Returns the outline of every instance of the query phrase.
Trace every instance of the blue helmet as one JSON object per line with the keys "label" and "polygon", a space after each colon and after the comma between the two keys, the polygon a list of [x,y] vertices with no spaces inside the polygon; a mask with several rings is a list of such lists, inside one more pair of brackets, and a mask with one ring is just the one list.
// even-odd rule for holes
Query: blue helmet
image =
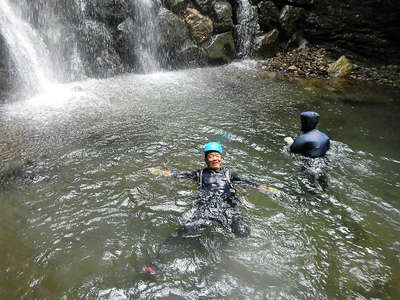
{"label": "blue helmet", "polygon": [[223,147],[220,143],[216,142],[210,142],[205,145],[204,144],[203,151],[206,153],[212,151],[219,152],[217,153],[223,154],[224,152]]}

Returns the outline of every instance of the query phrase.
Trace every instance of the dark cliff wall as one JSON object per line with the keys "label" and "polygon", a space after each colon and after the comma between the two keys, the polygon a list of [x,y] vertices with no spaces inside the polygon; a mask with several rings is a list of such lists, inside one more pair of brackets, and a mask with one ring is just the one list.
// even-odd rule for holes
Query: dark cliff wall
{"label": "dark cliff wall", "polygon": [[348,52],[370,60],[388,63],[400,63],[400,7],[397,1],[385,0],[366,0],[362,1],[354,0],[316,0],[312,6],[306,11],[305,16],[301,23],[299,24],[299,28],[303,31],[304,37],[314,44],[319,44],[339,53]]}

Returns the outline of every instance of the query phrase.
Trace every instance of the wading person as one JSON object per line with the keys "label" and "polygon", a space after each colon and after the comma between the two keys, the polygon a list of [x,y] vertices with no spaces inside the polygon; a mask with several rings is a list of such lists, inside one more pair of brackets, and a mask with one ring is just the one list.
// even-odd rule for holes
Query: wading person
{"label": "wading person", "polygon": [[319,157],[323,157],[329,149],[330,145],[330,138],[324,133],[320,131],[316,128],[320,118],[319,114],[315,112],[303,112],[300,114],[301,124],[301,129],[303,133],[294,139],[290,137],[286,137],[285,140],[289,148],[289,152],[298,153],[308,157],[314,158]]}
{"label": "wading person", "polygon": [[308,188],[314,192],[316,188],[319,190],[325,190],[328,185],[328,178],[326,174],[327,159],[322,159],[326,154],[330,147],[330,138],[324,133],[318,130],[317,127],[320,117],[318,113],[309,111],[300,113],[301,125],[301,129],[303,133],[295,138],[287,137],[284,139],[288,146],[288,150],[293,153],[297,153],[306,157],[303,164],[303,172],[307,179],[312,184]]}
{"label": "wading person", "polygon": [[[202,169],[191,172],[184,172],[176,173],[169,170],[163,170],[152,168],[147,169],[155,175],[170,176],[174,178],[185,178],[197,181],[199,188],[199,197],[196,204],[196,209],[193,215],[185,222],[180,227],[174,237],[180,238],[197,235],[209,225],[214,224],[225,228],[229,228],[237,237],[247,237],[250,233],[250,228],[244,222],[236,208],[237,202],[235,187],[236,184],[254,187],[262,191],[278,192],[275,188],[257,184],[239,177],[235,172],[228,168],[222,166],[224,159],[222,145],[216,142],[209,142],[203,148],[205,157],[206,167]],[[157,272],[154,263],[144,267],[144,270],[152,274]]]}

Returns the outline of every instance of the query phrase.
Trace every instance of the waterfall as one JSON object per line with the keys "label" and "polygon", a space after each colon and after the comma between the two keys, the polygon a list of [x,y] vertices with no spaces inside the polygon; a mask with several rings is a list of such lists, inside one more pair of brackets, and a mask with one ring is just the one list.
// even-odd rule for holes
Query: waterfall
{"label": "waterfall", "polygon": [[256,6],[252,6],[249,0],[238,0],[238,5],[237,18],[238,22],[237,31],[237,40],[238,56],[242,58],[250,57],[254,55],[254,44],[256,39],[256,35],[259,29],[257,8]]}
{"label": "waterfall", "polygon": [[135,49],[134,51],[141,68],[144,73],[149,73],[154,72],[160,69],[160,66],[158,58],[158,48],[160,39],[158,27],[158,11],[160,7],[160,3],[156,0],[131,0],[132,3],[135,9],[134,24],[134,41]]}
{"label": "waterfall", "polygon": [[30,25],[19,17],[7,0],[0,0],[0,30],[9,49],[9,52],[16,67],[19,78],[21,80],[22,88],[34,92],[42,92],[51,84],[51,80],[54,81],[50,66],[51,64],[48,51],[44,43],[41,38]]}

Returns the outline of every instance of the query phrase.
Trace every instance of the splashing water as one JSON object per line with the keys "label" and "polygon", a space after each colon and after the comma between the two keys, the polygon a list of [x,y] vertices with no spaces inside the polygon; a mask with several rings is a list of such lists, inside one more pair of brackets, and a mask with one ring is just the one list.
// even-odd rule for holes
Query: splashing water
{"label": "splashing water", "polygon": [[15,65],[22,84],[22,88],[35,93],[43,92],[49,85],[52,81],[53,76],[50,68],[51,64],[48,51],[44,43],[41,38],[30,25],[19,17],[7,0],[2,0],[0,3],[0,30],[9,48],[12,59]]}
{"label": "splashing water", "polygon": [[253,46],[256,38],[256,34],[259,28],[258,21],[257,7],[252,6],[249,0],[239,0],[238,2],[239,8],[237,14],[238,24],[237,28],[238,50],[238,56],[242,58],[246,58],[254,56],[254,48]]}
{"label": "splashing water", "polygon": [[131,0],[131,1],[135,8],[134,24],[135,28],[134,35],[135,52],[141,68],[144,73],[149,73],[154,72],[160,69],[159,62],[157,58],[157,54],[160,37],[158,31],[158,21],[157,16],[160,5],[157,0]]}

